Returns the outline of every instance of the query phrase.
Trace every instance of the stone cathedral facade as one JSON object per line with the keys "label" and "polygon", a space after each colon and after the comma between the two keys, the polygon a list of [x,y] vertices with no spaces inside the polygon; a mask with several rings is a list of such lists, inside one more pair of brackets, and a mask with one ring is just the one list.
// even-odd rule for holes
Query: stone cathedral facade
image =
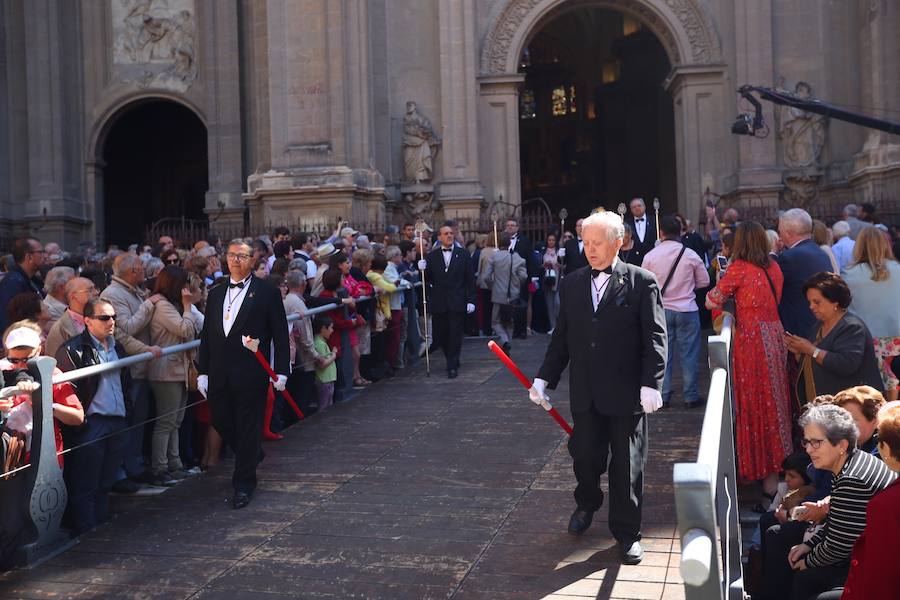
{"label": "stone cathedral facade", "polygon": [[83,240],[135,239],[149,220],[186,217],[261,227],[281,221],[401,222],[417,215],[475,218],[495,211],[568,209],[573,216],[601,203],[611,208],[633,196],[660,197],[664,210],[679,210],[694,220],[710,197],[737,205],[765,207],[850,201],[895,202],[900,198],[900,137],[765,104],[767,137],[733,137],[728,128],[744,107],[734,90],[745,83],[782,88],[900,122],[900,4],[892,0],[5,0],[0,7],[0,233],[6,238],[28,231],[71,247]]}

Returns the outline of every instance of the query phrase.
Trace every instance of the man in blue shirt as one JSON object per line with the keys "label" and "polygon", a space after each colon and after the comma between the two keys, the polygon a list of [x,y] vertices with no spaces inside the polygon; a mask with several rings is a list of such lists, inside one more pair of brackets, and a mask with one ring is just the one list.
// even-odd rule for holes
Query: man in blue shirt
{"label": "man in blue shirt", "polygon": [[33,292],[43,298],[44,294],[42,281],[38,276],[39,269],[44,263],[45,252],[39,240],[30,237],[17,239],[13,244],[12,255],[15,264],[0,282],[0,305],[5,309],[0,311],[0,332],[4,331],[10,325],[5,308],[13,297],[24,292]]}
{"label": "man in blue shirt", "polygon": [[[127,403],[129,379],[128,369],[116,369],[76,381],[79,397],[85,411],[84,425],[72,430],[67,445],[76,449],[66,459],[65,477],[70,496],[69,507],[73,528],[79,533],[92,529],[108,519],[108,493],[116,480],[117,470],[125,455],[126,436],[120,434],[126,427]],[[58,351],[56,357],[61,370],[68,371],[94,365],[111,363],[126,356],[124,350],[114,339],[116,314],[112,305],[104,299],[93,299],[84,306],[85,331],[66,342]]]}

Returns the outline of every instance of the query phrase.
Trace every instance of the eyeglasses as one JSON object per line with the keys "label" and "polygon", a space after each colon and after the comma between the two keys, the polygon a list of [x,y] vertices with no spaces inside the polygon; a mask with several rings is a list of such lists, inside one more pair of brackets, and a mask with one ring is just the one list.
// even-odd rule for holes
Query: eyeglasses
{"label": "eyeglasses", "polygon": [[814,450],[818,450],[822,444],[828,440],[822,439],[802,439],[800,443],[801,447],[805,448],[809,447]]}
{"label": "eyeglasses", "polygon": [[226,256],[228,260],[234,260],[240,262],[246,261],[251,258],[249,255],[245,254],[227,253]]}
{"label": "eyeglasses", "polygon": [[111,320],[115,321],[117,319],[117,315],[113,314],[114,315],[98,315],[91,317],[87,317],[94,319],[106,322]]}

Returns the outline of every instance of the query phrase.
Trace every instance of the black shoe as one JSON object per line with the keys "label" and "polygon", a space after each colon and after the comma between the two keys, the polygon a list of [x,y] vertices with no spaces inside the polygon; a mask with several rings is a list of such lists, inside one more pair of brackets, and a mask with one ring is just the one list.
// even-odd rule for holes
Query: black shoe
{"label": "black shoe", "polygon": [[453,379],[457,377],[459,372],[455,369],[450,369],[448,372],[448,379]]}
{"label": "black shoe", "polygon": [[508,355],[510,354],[511,349],[511,345],[509,342],[505,342],[502,346],[502,350]]}
{"label": "black shoe", "polygon": [[691,402],[685,402],[685,408],[687,409],[691,409],[700,407],[706,404],[702,401],[697,400],[699,401]]}
{"label": "black shoe", "polygon": [[593,511],[589,511],[578,508],[571,515],[568,527],[568,533],[575,535],[581,535],[588,529],[591,524],[593,516]]}
{"label": "black shoe", "polygon": [[644,556],[644,552],[639,542],[635,541],[629,545],[624,544],[620,544],[620,547],[622,563],[628,565],[635,565],[640,563]]}
{"label": "black shoe", "polygon": [[231,502],[233,509],[240,509],[245,507],[249,504],[251,499],[251,495],[245,492],[237,491],[234,495]]}
{"label": "black shoe", "polygon": [[115,482],[112,486],[111,491],[118,494],[135,494],[139,489],[139,485],[135,482],[127,478]]}

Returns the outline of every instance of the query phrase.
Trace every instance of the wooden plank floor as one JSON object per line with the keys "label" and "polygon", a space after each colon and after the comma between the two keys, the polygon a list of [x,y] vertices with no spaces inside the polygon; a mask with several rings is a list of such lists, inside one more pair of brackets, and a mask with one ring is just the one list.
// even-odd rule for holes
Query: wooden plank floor
{"label": "wooden plank floor", "polygon": [[[647,557],[640,566],[621,566],[603,507],[587,534],[577,539],[564,531],[573,506],[574,480],[563,433],[549,417],[529,402],[524,391],[491,355],[483,341],[466,340],[459,379],[446,380],[441,356],[435,357],[432,377],[426,379],[422,368],[412,369],[288,430],[284,440],[264,445],[268,456],[260,468],[260,486],[249,508],[234,512],[227,505],[231,464],[227,462],[160,495],[115,499],[113,520],[81,538],[72,550],[34,569],[0,574],[0,595],[4,598],[356,598],[557,599],[596,598],[673,599],[685,597],[677,569],[679,548],[671,483],[672,463],[694,459],[702,414],[677,407],[650,417],[650,457],[645,479],[644,542]],[[513,346],[513,356],[528,374],[535,372],[549,338],[534,336]],[[552,396],[563,414],[568,417],[567,392],[563,384]]]}

